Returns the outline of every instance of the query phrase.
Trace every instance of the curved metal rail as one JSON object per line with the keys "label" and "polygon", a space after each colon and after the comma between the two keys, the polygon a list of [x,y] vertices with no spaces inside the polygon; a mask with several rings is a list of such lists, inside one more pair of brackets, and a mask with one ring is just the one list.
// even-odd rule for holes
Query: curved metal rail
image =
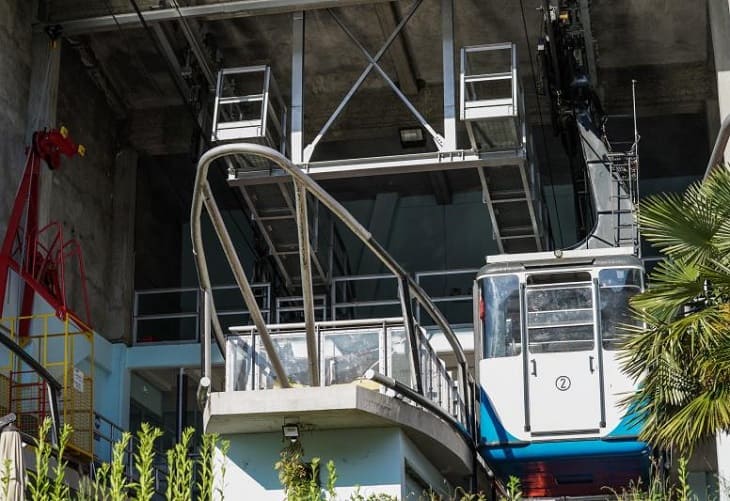
{"label": "curved metal rail", "polygon": [[[469,401],[469,374],[466,356],[456,335],[441,312],[420,286],[397,262],[353,215],[314,180],[279,152],[268,147],[250,143],[231,143],[214,147],[203,154],[198,163],[191,212],[191,234],[195,259],[201,286],[206,293],[210,291],[211,287],[201,234],[200,218],[204,202],[234,272],[235,277],[271,362],[283,388],[288,386],[286,373],[276,352],[247,280],[216,206],[207,180],[208,170],[215,160],[231,155],[250,155],[262,157],[271,161],[291,175],[294,181],[315,197],[351,230],[399,280],[405,286],[403,292],[410,292],[427,314],[431,316],[444,333],[456,357],[459,368],[459,376],[465,392],[465,401]],[[221,352],[225,353],[224,337],[216,316],[214,303],[211,296],[209,302],[215,336]],[[206,376],[210,377],[209,367],[205,367]],[[205,343],[210,344],[210,338],[206,336]]]}
{"label": "curved metal rail", "polygon": [[723,157],[727,145],[730,140],[730,114],[723,121],[714,146],[703,179],[703,181],[707,179],[711,173],[720,163]]}

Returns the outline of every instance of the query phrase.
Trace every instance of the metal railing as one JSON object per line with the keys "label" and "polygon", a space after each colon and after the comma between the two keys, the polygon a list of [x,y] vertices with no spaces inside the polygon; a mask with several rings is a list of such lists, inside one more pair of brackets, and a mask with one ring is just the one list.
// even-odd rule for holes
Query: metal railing
{"label": "metal railing", "polygon": [[[332,281],[330,304],[331,319],[338,320],[370,318],[399,313],[401,307],[398,295],[397,280],[393,274],[372,274],[335,277]],[[467,325],[472,323],[472,284],[478,268],[459,269],[416,272],[415,280],[431,297],[432,301],[440,307],[446,317],[452,325]],[[415,310],[415,315],[418,323],[424,326],[433,325],[431,320],[422,312],[422,308],[417,304]]]}
{"label": "metal railing", "polygon": [[[402,318],[381,318],[377,319],[316,322],[315,327],[319,357],[319,376],[320,386],[352,383],[361,379],[369,369],[391,378],[413,389],[417,387],[412,365],[408,338]],[[268,355],[262,346],[254,325],[231,328],[232,334],[227,337],[225,391],[261,391],[279,387],[275,374],[269,363]],[[419,344],[417,352],[420,359],[421,383],[426,397],[463,424],[466,414],[462,392],[442,361],[428,342],[424,328],[417,326]],[[305,327],[303,323],[268,326],[275,347],[292,385],[309,386]],[[381,392],[389,392],[384,387]]]}
{"label": "metal railing", "polygon": [[[135,292],[133,315],[133,344],[174,344],[196,342],[200,339],[200,315],[202,311],[203,299],[203,292],[197,287],[140,290]],[[213,286],[213,293],[221,307],[218,313],[222,320],[230,319],[229,325],[244,323],[244,317],[248,317],[249,311],[245,308],[233,307],[242,303],[237,285]],[[265,319],[269,323],[271,314],[271,286],[267,283],[252,284],[252,288],[257,298]]]}
{"label": "metal railing", "polygon": [[[187,343],[199,341],[200,314],[202,310],[202,292],[196,287],[140,290],[135,292],[133,336],[135,344]],[[401,309],[396,278],[393,274],[370,274],[333,277],[331,284],[329,306],[324,295],[314,295],[315,311],[318,321],[329,319],[339,320],[358,319],[398,315]],[[417,283],[432,296],[432,300],[442,308],[447,319],[454,325],[471,324],[471,284],[478,270],[474,268],[416,272],[414,276]],[[286,297],[272,298],[270,283],[252,284],[253,291],[260,299],[259,303],[266,322],[283,323],[285,318],[303,314],[303,302],[301,297]],[[225,309],[226,305],[236,304],[241,302],[237,285],[215,286],[216,301],[223,307],[218,312],[222,319],[230,318],[229,325],[244,323],[233,320],[248,316],[247,309],[233,308]],[[414,310],[417,322],[424,326],[433,325],[427,315],[423,315],[419,304]],[[231,301],[221,301],[220,295],[231,294]]]}
{"label": "metal railing", "polygon": [[[437,304],[452,325],[471,325],[473,321],[473,306],[472,285],[479,268],[465,268],[459,269],[419,272],[415,274],[416,282],[430,295],[433,302]],[[420,305],[416,305],[416,317],[419,324],[425,325],[426,319],[422,318]]]}
{"label": "metal railing", "polygon": [[[102,463],[111,463],[113,459],[113,448],[115,444],[121,441],[123,433],[126,431],[115,423],[100,414],[95,413],[95,425],[94,436],[95,444],[93,461],[91,466],[92,470]],[[166,444],[164,438],[174,434],[169,430],[165,430],[165,434],[155,442],[154,447],[155,458],[152,465],[154,485],[154,489],[158,496],[162,496],[167,486],[168,466],[166,460],[166,450],[174,446],[174,440]],[[135,468],[134,454],[138,451],[139,440],[136,435],[132,434],[123,454],[124,474],[130,482],[139,482],[139,473]],[[189,457],[195,457],[198,455],[190,452]],[[197,466],[194,462],[194,473]]]}

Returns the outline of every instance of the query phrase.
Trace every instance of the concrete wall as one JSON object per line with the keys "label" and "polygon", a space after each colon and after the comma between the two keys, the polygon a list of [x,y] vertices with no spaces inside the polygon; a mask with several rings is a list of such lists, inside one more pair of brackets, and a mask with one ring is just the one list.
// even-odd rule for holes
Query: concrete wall
{"label": "concrete wall", "polygon": [[[123,255],[130,252],[123,232],[133,230],[133,225],[123,217],[125,205],[134,194],[132,182],[137,162],[128,163],[124,175],[115,169],[115,156],[117,152],[117,125],[103,96],[88,76],[76,52],[62,47],[57,101],[54,97],[55,76],[48,77],[49,89],[44,89],[37,72],[31,81],[32,67],[41,68],[40,73],[45,74],[48,41],[41,35],[34,40],[32,29],[34,2],[15,0],[0,0],[0,65],[3,69],[0,90],[0,236],[4,236],[9,215],[25,160],[24,152],[29,128],[36,127],[36,115],[47,112],[39,110],[37,94],[44,97],[51,109],[50,116],[57,115],[57,120],[48,122],[53,126],[64,124],[69,128],[75,141],[87,145],[87,158],[64,161],[61,170],[51,172],[44,168],[41,177],[40,225],[56,219],[62,223],[66,239],[76,238],[83,248],[91,312],[91,324],[109,338],[125,338],[129,330],[129,308],[131,293],[131,261]],[[82,296],[76,267],[72,265],[67,274],[67,288],[72,308],[83,316]],[[29,102],[30,92],[35,92],[33,102]]]}
{"label": "concrete wall", "polygon": [[5,234],[7,222],[24,164],[24,140],[26,124],[26,112],[28,104],[29,82],[31,72],[32,42],[31,22],[32,18],[32,3],[25,0],[0,0],[0,66],[2,73],[0,80],[0,236]]}
{"label": "concrete wall", "polygon": [[[75,141],[87,147],[86,157],[64,161],[62,167],[55,171],[44,171],[43,182],[50,186],[44,190],[48,197],[49,219],[61,221],[67,238],[75,238],[80,244],[83,251],[92,323],[96,330],[111,339],[126,338],[129,328],[129,310],[123,308],[110,315],[109,306],[112,302],[112,291],[116,288],[128,288],[132,279],[131,270],[112,269],[112,260],[120,253],[130,252],[126,246],[114,247],[115,231],[133,231],[133,220],[115,218],[115,204],[128,204],[128,198],[133,195],[135,163],[117,166],[131,176],[121,176],[115,163],[118,146],[117,123],[103,95],[89,77],[76,52],[65,46],[62,50],[57,111],[57,124],[67,125]],[[80,285],[75,274],[71,274],[71,292],[75,309],[81,311]]]}

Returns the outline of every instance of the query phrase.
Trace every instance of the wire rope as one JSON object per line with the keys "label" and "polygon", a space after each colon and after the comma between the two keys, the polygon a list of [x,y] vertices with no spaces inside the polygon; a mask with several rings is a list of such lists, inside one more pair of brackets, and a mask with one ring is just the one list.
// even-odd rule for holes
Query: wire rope
{"label": "wire rope", "polygon": [[[542,106],[538,88],[537,80],[531,47],[531,43],[527,26],[523,0],[519,0],[523,28],[528,51],[532,77],[537,103],[538,116],[539,116],[543,150],[547,166],[547,173],[550,181],[552,197],[555,210],[555,216],[559,237],[560,247],[564,247],[562,228],[557,200],[549,150],[542,111]],[[553,248],[555,244],[555,237],[550,230],[550,238]],[[550,215],[548,210],[548,221],[550,222]]]}

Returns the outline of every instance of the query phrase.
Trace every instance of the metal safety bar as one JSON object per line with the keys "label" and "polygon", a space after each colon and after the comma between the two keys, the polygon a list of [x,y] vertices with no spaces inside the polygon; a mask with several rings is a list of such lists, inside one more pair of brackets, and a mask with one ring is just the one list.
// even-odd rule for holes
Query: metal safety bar
{"label": "metal safety bar", "polygon": [[[310,193],[326,207],[351,230],[353,234],[369,248],[387,269],[393,273],[405,287],[402,291],[407,291],[442,330],[454,353],[459,367],[459,381],[464,392],[470,392],[472,379],[469,372],[467,358],[456,335],[442,313],[419,285],[382,246],[356,218],[314,180],[278,151],[257,144],[236,143],[216,146],[203,154],[198,163],[191,212],[191,234],[195,259],[201,286],[204,291],[209,291],[211,287],[204,251],[200,218],[204,203],[223,246],[245,301],[250,310],[259,335],[265,347],[271,365],[282,387],[289,387],[286,370],[282,364],[259,309],[251,292],[249,284],[214,200],[207,180],[208,170],[214,161],[232,155],[250,155],[270,160],[290,175],[299,188]],[[216,323],[215,305],[212,299],[210,304],[216,340],[222,352],[226,349],[220,322]],[[473,423],[473,409],[470,405],[467,411],[471,431]],[[309,354],[316,341],[310,334],[307,339]],[[406,317],[406,327],[409,334],[416,331],[409,325],[413,318]],[[410,339],[411,346],[418,346],[418,339]],[[209,367],[204,367],[204,376],[210,377]],[[210,339],[206,337],[203,343],[210,343]],[[472,402],[470,394],[465,402]],[[411,360],[416,365],[418,360]],[[304,294],[310,293],[305,289]]]}
{"label": "metal safety bar", "polygon": [[[186,287],[184,288],[166,288],[142,290],[135,291],[133,309],[133,344],[171,344],[197,342],[200,338],[200,317],[204,300],[202,291],[198,288]],[[155,339],[153,335],[141,334],[146,331],[145,325],[157,325],[171,320],[188,320],[191,324],[192,336],[182,337],[173,340]],[[271,322],[271,285],[267,283],[256,283],[251,285],[255,295],[260,301],[260,308],[267,322]],[[217,313],[222,317],[228,317],[248,315],[249,311],[245,309],[236,308],[222,310]],[[237,285],[213,286],[213,293],[238,290]],[[193,309],[185,309],[183,305],[186,294],[190,296],[190,303],[194,303]],[[174,299],[174,307],[166,308],[162,305],[166,305],[165,296]],[[146,305],[147,301],[153,303],[151,307]]]}
{"label": "metal safety bar", "polygon": [[[287,110],[269,65],[252,66],[221,69],[218,74],[214,104],[211,141],[227,141],[239,139],[259,139],[267,141],[270,146],[285,149],[287,133]],[[258,92],[246,93],[236,85],[241,77],[259,85]]]}
{"label": "metal safety bar", "polygon": [[[466,121],[514,115],[518,113],[519,97],[519,82],[517,76],[517,52],[515,43],[498,43],[463,47],[460,54],[461,67],[460,80],[460,119]],[[494,51],[510,51],[509,68],[505,68],[506,71],[486,73],[481,72],[473,73],[470,57],[480,53],[496,52]],[[475,84],[484,83],[492,84],[501,81],[509,81],[510,89],[509,94],[494,96],[481,94]]]}

